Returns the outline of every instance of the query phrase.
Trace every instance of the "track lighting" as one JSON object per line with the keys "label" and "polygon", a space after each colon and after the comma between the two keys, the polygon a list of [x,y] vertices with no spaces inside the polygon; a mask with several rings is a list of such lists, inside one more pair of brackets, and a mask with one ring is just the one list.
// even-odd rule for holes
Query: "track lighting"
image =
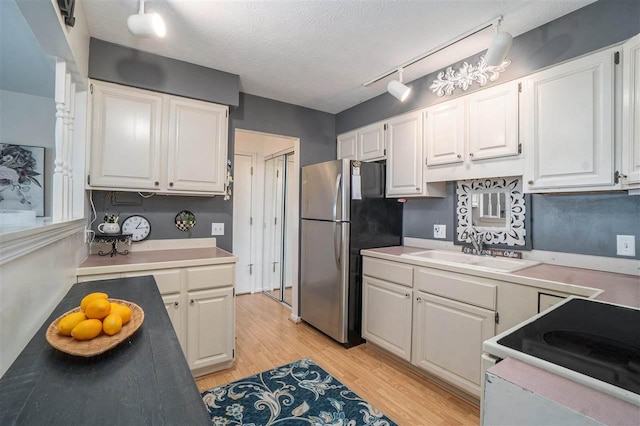
{"label": "track lighting", "polygon": [[485,63],[489,66],[500,66],[504,61],[512,46],[513,38],[511,34],[507,32],[499,32],[500,22],[496,26],[496,34],[485,56]]}
{"label": "track lighting", "polygon": [[140,38],[163,37],[166,35],[166,28],[162,17],[156,13],[144,13],[144,4],[145,0],[140,0],[138,13],[128,17],[127,24],[129,31],[136,37]]}
{"label": "track lighting", "polygon": [[403,68],[398,68],[397,72],[399,77],[398,80],[393,80],[388,83],[387,88],[388,92],[402,102],[404,102],[407,98],[411,92],[411,88],[403,84]]}

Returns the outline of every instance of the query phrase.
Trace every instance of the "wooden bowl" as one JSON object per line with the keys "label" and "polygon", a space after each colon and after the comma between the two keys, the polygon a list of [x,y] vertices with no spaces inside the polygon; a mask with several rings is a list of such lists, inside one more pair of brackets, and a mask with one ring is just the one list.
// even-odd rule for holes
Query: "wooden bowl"
{"label": "wooden bowl", "polygon": [[90,340],[77,340],[70,336],[66,336],[58,334],[57,323],[65,316],[69,314],[82,311],[79,306],[74,309],[67,312],[60,316],[51,323],[46,332],[46,340],[55,348],[70,355],[86,357],[90,357],[98,355],[108,350],[113,348],[136,332],[142,324],[144,320],[144,312],[141,307],[132,302],[118,299],[107,299],[111,302],[115,302],[129,307],[132,313],[130,321],[122,327],[120,331],[112,336],[103,333],[96,337]]}

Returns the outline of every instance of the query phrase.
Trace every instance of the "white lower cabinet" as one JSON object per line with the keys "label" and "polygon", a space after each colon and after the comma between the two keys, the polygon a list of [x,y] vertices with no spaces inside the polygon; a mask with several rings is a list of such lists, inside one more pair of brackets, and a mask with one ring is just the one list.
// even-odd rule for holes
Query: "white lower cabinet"
{"label": "white lower cabinet", "polygon": [[182,310],[182,305],[180,302],[180,293],[175,293],[162,296],[163,302],[175,331],[183,351],[186,355],[186,339],[183,330],[184,328],[182,318],[183,317]]}
{"label": "white lower cabinet", "polygon": [[413,316],[413,344],[412,363],[417,366],[476,396],[480,397],[481,381],[481,364],[482,342],[494,336],[494,323],[495,313],[489,310],[417,291],[414,299]]}
{"label": "white lower cabinet", "polygon": [[205,367],[234,360],[234,295],[233,288],[225,288],[191,292],[187,293],[189,298],[188,315],[188,335],[187,360],[192,371],[199,370]]}
{"label": "white lower cabinet", "polygon": [[363,337],[403,359],[410,361],[411,357],[411,333],[412,311],[412,289],[404,286],[365,276],[363,276],[363,312],[362,333]]}

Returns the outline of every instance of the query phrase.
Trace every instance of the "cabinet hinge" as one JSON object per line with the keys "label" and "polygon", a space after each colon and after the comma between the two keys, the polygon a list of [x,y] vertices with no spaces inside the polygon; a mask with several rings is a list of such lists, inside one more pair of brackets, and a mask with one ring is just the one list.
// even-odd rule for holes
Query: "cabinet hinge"
{"label": "cabinet hinge", "polygon": [[233,292],[233,297],[237,296],[236,295],[236,291],[234,287]]}
{"label": "cabinet hinge", "polygon": [[93,84],[90,84],[90,93],[93,94],[94,86]]}
{"label": "cabinet hinge", "polygon": [[499,324],[500,321],[500,317],[498,312],[496,312],[495,315],[495,323],[498,324]]}
{"label": "cabinet hinge", "polygon": [[253,165],[250,169],[250,175],[253,176],[254,170]]}
{"label": "cabinet hinge", "polygon": [[620,52],[618,51],[617,50],[614,54],[614,64],[618,65],[620,62]]}
{"label": "cabinet hinge", "polygon": [[615,171],[614,176],[614,182],[615,184],[619,183],[621,179],[626,179],[627,177],[627,175],[625,175],[619,172],[620,171]]}
{"label": "cabinet hinge", "polygon": [[522,90],[522,84],[520,81],[518,84],[518,92],[520,92],[521,94]]}
{"label": "cabinet hinge", "polygon": [[225,118],[228,118],[228,110],[226,110],[225,114]]}
{"label": "cabinet hinge", "polygon": [[250,225],[254,224],[253,223],[253,219],[254,218],[250,217]]}
{"label": "cabinet hinge", "polygon": [[387,128],[387,124],[384,124],[384,126],[383,130],[385,130],[386,132]]}
{"label": "cabinet hinge", "polygon": [[385,148],[383,151],[383,155],[387,156],[386,155],[387,151]]}
{"label": "cabinet hinge", "polygon": [[233,349],[232,352],[232,358],[235,358],[235,349]]}
{"label": "cabinet hinge", "polygon": [[279,170],[277,170],[276,173],[276,178],[280,177],[279,176]]}
{"label": "cabinet hinge", "polygon": [[277,225],[277,217],[275,217],[274,220],[274,225]]}
{"label": "cabinet hinge", "polygon": [[90,185],[90,175],[87,175],[87,185]]}
{"label": "cabinet hinge", "polygon": [[519,143],[518,146],[518,154],[522,154],[522,143]]}

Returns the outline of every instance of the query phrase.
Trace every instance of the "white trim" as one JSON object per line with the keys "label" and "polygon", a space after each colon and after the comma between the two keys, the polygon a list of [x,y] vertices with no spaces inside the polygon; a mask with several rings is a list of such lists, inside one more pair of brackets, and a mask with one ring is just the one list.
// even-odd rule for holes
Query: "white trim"
{"label": "white trim", "polygon": [[[533,260],[548,264],[609,272],[640,276],[640,260],[578,254],[538,250],[532,250],[530,251],[522,251],[523,259],[528,260]],[[437,241],[435,240],[406,237],[403,240],[403,245],[428,249],[449,250],[460,250],[461,246],[457,246],[449,241]]]}
{"label": "white trim", "polygon": [[289,320],[296,324],[297,324],[303,321],[302,320],[300,316],[295,315],[292,313],[289,318]]}
{"label": "white trim", "polygon": [[25,229],[2,235],[0,242],[0,265],[4,264],[64,238],[78,232],[84,232],[84,228],[86,224],[85,218],[62,222],[44,224],[34,228]]}

